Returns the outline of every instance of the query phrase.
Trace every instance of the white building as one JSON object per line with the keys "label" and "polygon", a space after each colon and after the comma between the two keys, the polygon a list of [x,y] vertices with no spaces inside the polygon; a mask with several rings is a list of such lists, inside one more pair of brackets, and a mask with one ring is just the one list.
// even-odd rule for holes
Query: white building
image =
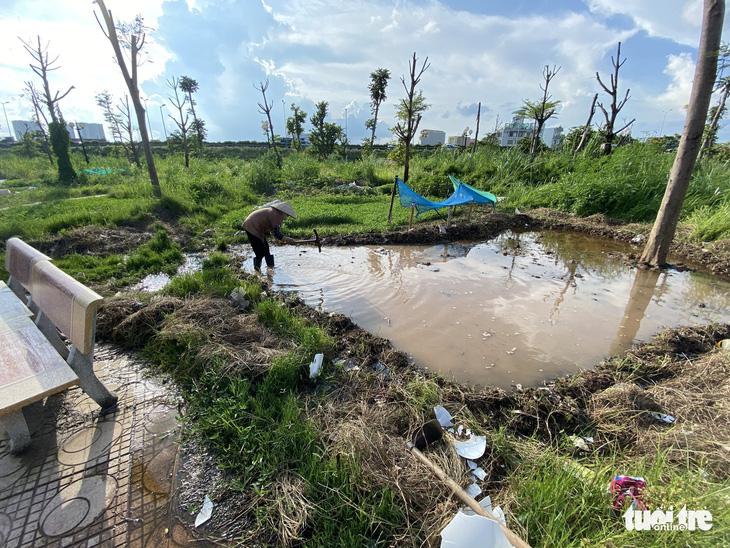
{"label": "white building", "polygon": [[446,135],[444,131],[437,130],[423,129],[420,134],[419,144],[423,146],[440,146],[446,143]]}
{"label": "white building", "polygon": [[29,121],[15,120],[11,122],[16,141],[20,141],[25,133],[35,131],[40,131],[40,126],[34,121]]}
{"label": "white building", "polygon": [[[501,147],[512,147],[516,145],[517,141],[525,137],[532,137],[535,124],[534,120],[528,122],[523,118],[515,116],[512,121],[497,131],[496,135],[498,143]],[[563,138],[563,128],[559,126],[548,128],[543,128],[541,134],[542,141],[550,148],[558,147],[561,143]]]}

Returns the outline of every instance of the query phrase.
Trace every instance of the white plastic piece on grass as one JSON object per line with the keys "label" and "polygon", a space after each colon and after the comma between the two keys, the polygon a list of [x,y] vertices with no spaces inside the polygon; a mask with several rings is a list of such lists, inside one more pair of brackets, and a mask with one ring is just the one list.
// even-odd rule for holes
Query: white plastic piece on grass
{"label": "white plastic piece on grass", "polygon": [[321,353],[315,355],[314,360],[310,364],[309,368],[310,370],[310,379],[316,378],[319,374],[321,370],[324,355]]}
{"label": "white plastic piece on grass", "polygon": [[478,467],[472,471],[472,473],[475,477],[481,481],[485,480],[487,476],[486,472],[480,467]]}
{"label": "white plastic piece on grass", "polygon": [[455,441],[455,447],[458,454],[464,458],[474,460],[480,458],[484,453],[486,449],[486,436],[474,436],[473,433],[468,441]]}
{"label": "white plastic piece on grass", "polygon": [[468,460],[466,462],[470,470],[474,470],[477,468],[477,464],[474,461]]}
{"label": "white plastic piece on grass", "polygon": [[471,484],[465,488],[466,493],[470,495],[471,497],[475,498],[481,494],[483,490],[475,483]]}
{"label": "white plastic piece on grass", "polygon": [[434,407],[434,410],[436,417],[443,428],[447,428],[453,426],[451,414],[443,407],[439,405]]}
{"label": "white plastic piece on grass", "polygon": [[198,527],[210,519],[212,514],[213,504],[207,494],[205,497],[203,506],[201,510],[198,514],[195,520],[195,527]]}
{"label": "white plastic piece on grass", "polygon": [[441,548],[472,548],[476,546],[494,548],[512,548],[512,544],[508,541],[498,522],[479,515],[468,515],[459,511],[452,520],[441,532],[442,541]]}
{"label": "white plastic piece on grass", "polygon": [[673,416],[665,414],[653,412],[648,413],[654,418],[658,420],[662,421],[666,423],[674,423],[675,419]]}

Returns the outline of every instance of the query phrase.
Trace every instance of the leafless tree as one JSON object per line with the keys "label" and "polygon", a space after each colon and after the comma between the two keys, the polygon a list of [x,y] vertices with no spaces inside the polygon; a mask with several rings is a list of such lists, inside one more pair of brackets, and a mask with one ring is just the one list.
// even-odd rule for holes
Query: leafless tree
{"label": "leafless tree", "polygon": [[612,64],[614,68],[614,72],[610,77],[610,88],[603,83],[598,72],[596,72],[596,77],[603,90],[611,97],[610,110],[610,114],[601,102],[597,103],[604,115],[606,121],[605,130],[605,141],[604,152],[609,155],[612,151],[612,144],[615,136],[632,124],[635,120],[633,119],[628,123],[618,130],[615,130],[615,122],[618,115],[621,110],[625,105],[629,98],[630,89],[627,89],[624,98],[619,101],[618,96],[619,68],[625,63],[626,59],[620,60],[621,50],[621,41],[618,43],[616,59],[612,56]]}
{"label": "leafless tree", "polygon": [[676,228],[697,157],[717,74],[717,66],[725,8],[725,0],[704,0],[703,22],[693,86],[685,125],[660,209],[639,262],[651,266],[664,266]]}
{"label": "leafless tree", "polygon": [[583,133],[579,142],[575,150],[573,156],[575,160],[577,155],[584,145],[591,126],[592,120],[595,113],[597,99],[598,97],[598,92],[594,96],[588,119],[584,127]]}
{"label": "leafless tree", "polygon": [[559,100],[553,100],[548,91],[550,81],[556,76],[561,67],[552,66],[552,70],[548,65],[545,65],[542,73],[544,81],[544,86],[540,84],[540,88],[543,92],[543,98],[538,102],[532,102],[528,100],[523,100],[523,106],[514,113],[518,115],[535,121],[530,148],[530,160],[534,159],[542,130],[544,125],[548,119],[555,115],[556,109],[560,102]]}
{"label": "leafless tree", "polygon": [[271,111],[273,107],[273,100],[270,105],[267,101],[265,93],[269,85],[269,81],[264,82],[259,82],[259,86],[254,85],[254,88],[262,92],[263,99],[263,103],[257,103],[259,108],[259,112],[266,115],[268,123],[268,130],[271,135],[271,143],[276,156],[278,169],[282,169],[282,159],[275,142],[275,135],[271,118]]}
{"label": "leafless tree", "polygon": [[[108,11],[103,0],[94,0],[100,8],[104,24],[97,20],[105,35],[110,42],[114,51],[116,59],[131,96],[144,149],[148,172],[153,189],[153,194],[157,197],[161,197],[161,190],[147,130],[146,119],[146,113],[141,101],[138,84],[138,68],[143,61],[141,54],[144,47],[146,34],[142,19],[138,16],[132,25],[121,25],[118,32],[111,11]],[[127,60],[122,50],[123,48],[129,51],[129,69],[127,64]]]}
{"label": "leafless tree", "polygon": [[720,97],[718,101],[718,105],[710,109],[711,120],[708,128],[706,129],[698,157],[701,159],[714,143],[716,139],[720,121],[725,114],[727,98],[730,93],[730,76],[726,76],[722,73],[730,66],[730,46],[722,44],[718,61],[718,74],[714,91],[720,91]]}
{"label": "leafless tree", "polygon": [[185,166],[189,168],[189,156],[188,133],[190,129],[189,119],[187,106],[187,95],[183,92],[182,98],[179,97],[182,90],[180,86],[180,80],[175,77],[171,79],[167,81],[168,87],[173,90],[174,96],[167,96],[171,104],[178,112],[178,118],[168,115],[178,127],[182,139],[185,162]]}
{"label": "leafless tree", "polygon": [[476,125],[475,136],[473,142],[472,154],[473,153],[477,150],[476,149],[478,139],[480,122],[481,104],[479,101],[478,105],[478,109],[476,121]]}
{"label": "leafless tree", "polygon": [[23,95],[24,97],[31,101],[34,111],[34,120],[38,126],[43,138],[44,146],[44,150],[51,164],[54,165],[53,157],[47,131],[48,122],[41,106],[42,99],[32,82],[25,82],[26,86]]}
{"label": "leafless tree", "polygon": [[27,52],[31,55],[35,63],[30,64],[31,69],[42,79],[43,85],[43,92],[35,92],[45,104],[51,117],[51,122],[58,122],[61,118],[58,103],[70,93],[75,88],[72,85],[66,92],[61,95],[57,92],[52,94],[49,81],[49,73],[60,68],[56,64],[58,60],[58,56],[51,60],[48,53],[49,41],[44,47],[41,43],[40,36],[37,36],[37,45],[31,45],[19,38]]}
{"label": "leafless tree", "polygon": [[119,126],[126,134],[126,141],[132,154],[132,159],[138,167],[141,167],[137,145],[134,136],[134,129],[129,102],[129,98],[126,94],[124,100],[120,100],[120,104],[116,106],[119,112],[118,117]]}

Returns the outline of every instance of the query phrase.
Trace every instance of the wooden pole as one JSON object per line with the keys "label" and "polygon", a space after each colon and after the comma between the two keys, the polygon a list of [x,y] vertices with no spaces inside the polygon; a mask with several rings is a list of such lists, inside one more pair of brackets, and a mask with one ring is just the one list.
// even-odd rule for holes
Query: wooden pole
{"label": "wooden pole", "polygon": [[451,227],[451,224],[454,206],[450,206],[448,210],[447,225],[447,229]]}
{"label": "wooden pole", "polygon": [[412,229],[413,225],[413,220],[415,207],[415,203],[414,202],[411,206],[410,216],[409,223],[409,230]]}
{"label": "wooden pole", "polygon": [[471,222],[472,214],[474,206],[475,201],[472,201],[470,205],[468,216],[468,220],[469,224]]}
{"label": "wooden pole", "polygon": [[447,485],[457,497],[477,514],[486,518],[497,522],[509,542],[516,548],[529,548],[531,547],[512,531],[505,526],[494,516],[483,507],[437,465],[416,448],[412,442],[407,442],[405,447],[420,461],[439,479]]}
{"label": "wooden pole", "polygon": [[390,207],[387,221],[387,225],[391,223],[394,200],[396,192],[397,186],[398,177],[396,176],[395,175],[394,182],[391,197]]}

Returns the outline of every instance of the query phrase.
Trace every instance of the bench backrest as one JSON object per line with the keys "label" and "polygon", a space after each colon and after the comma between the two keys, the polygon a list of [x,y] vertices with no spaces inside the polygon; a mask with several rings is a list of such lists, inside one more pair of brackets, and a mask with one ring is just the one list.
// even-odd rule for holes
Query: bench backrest
{"label": "bench backrest", "polygon": [[88,354],[93,350],[94,338],[95,316],[96,310],[103,301],[102,297],[73,278],[48,261],[42,261],[35,263],[31,276],[29,291],[33,301],[40,309],[72,343],[84,354]]}
{"label": "bench backrest", "polygon": [[17,237],[14,237],[7,240],[5,254],[5,269],[13,279],[22,285],[26,290],[30,290],[30,284],[34,265],[41,261],[50,261],[51,259],[47,256],[26,243]]}

